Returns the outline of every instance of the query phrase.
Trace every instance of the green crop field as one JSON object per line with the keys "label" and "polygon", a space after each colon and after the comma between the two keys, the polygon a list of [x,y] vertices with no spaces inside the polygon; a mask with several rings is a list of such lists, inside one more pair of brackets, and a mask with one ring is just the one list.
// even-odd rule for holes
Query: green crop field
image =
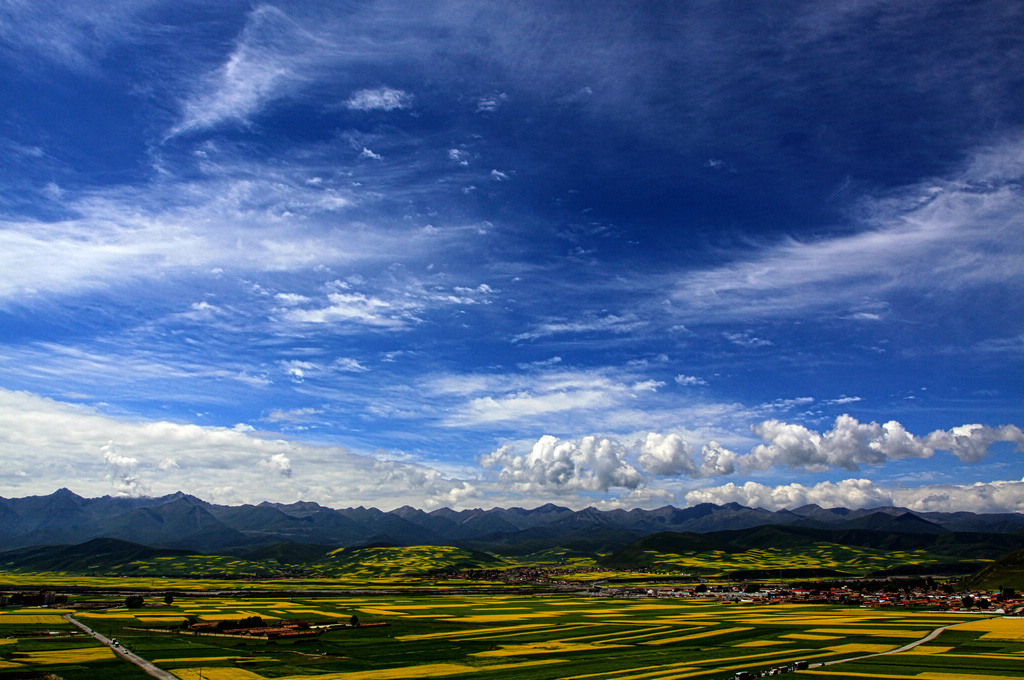
{"label": "green crop field", "polygon": [[[110,565],[94,570],[39,572],[24,570],[0,571],[0,587],[49,586],[53,584],[84,587],[192,590],[257,589],[335,589],[387,588],[392,589],[492,587],[499,581],[461,580],[449,576],[465,569],[498,573],[525,567],[554,570],[552,580],[583,582],[630,577],[623,565],[602,568],[600,559],[553,549],[529,555],[503,556],[444,546],[414,546],[410,547],[374,547],[338,549],[296,568],[270,559],[254,561],[215,555],[190,555],[162,557]],[[688,554],[646,551],[632,555],[633,568],[641,567],[653,574],[702,577],[714,579],[727,578],[730,573],[750,571],[768,572],[805,569],[829,569],[857,575],[905,564],[936,564],[951,559],[923,551],[890,551],[826,544],[793,547],[753,549],[737,552],[710,550]]]}
{"label": "green crop field", "polygon": [[[803,671],[807,677],[942,680],[971,680],[1024,677],[1024,621],[974,615],[816,605],[755,605],[663,599],[622,599],[561,596],[439,595],[424,597],[222,598],[181,596],[171,605],[129,610],[122,607],[78,613],[77,618],[102,633],[116,636],[136,653],[185,680],[384,680],[403,678],[634,680],[671,680],[677,678],[730,678],[737,670],[760,670],[804,660],[814,663],[889,651],[920,639],[940,626],[953,626],[933,640],[906,652]],[[51,625],[67,630],[51,610],[23,609],[0,616],[0,630],[9,625],[16,638],[0,646],[0,674],[46,669],[66,679],[133,676],[131,667],[107,656],[86,638],[26,636],[34,629]],[[342,627],[314,638],[270,641],[128,630],[128,626],[170,629],[191,616],[207,622],[260,615],[264,620],[305,619],[311,624],[348,620],[354,613],[362,624],[387,622],[387,626]],[[126,674],[112,674],[110,664],[123,664]],[[33,623],[36,616],[51,623]]]}
{"label": "green crop field", "polygon": [[832,544],[822,544],[789,548],[774,548],[752,549],[741,552],[729,552],[714,550],[680,554],[665,552],[647,551],[632,558],[639,564],[664,573],[692,573],[710,576],[718,576],[732,572],[754,570],[831,569],[855,575],[862,575],[907,564],[941,564],[956,561],[947,556],[934,554],[924,550],[905,551],[876,549]]}
{"label": "green crop field", "polygon": [[0,608],[0,677],[7,675],[22,675],[28,672],[48,673],[61,678],[88,680],[108,680],[113,677],[140,680],[150,677],[139,669],[118,659],[108,647],[81,633],[61,616],[71,610],[34,608]]}

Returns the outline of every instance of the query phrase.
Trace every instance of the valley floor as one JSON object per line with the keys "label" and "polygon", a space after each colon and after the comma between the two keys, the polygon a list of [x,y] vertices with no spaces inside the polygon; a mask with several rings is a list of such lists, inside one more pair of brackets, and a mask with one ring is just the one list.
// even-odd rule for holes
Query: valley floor
{"label": "valley floor", "polygon": [[[0,608],[0,676],[51,673],[66,680],[148,677],[93,639],[77,632],[61,615],[75,610],[75,618],[182,680],[387,680],[403,678],[442,678],[484,680],[625,680],[726,679],[741,671],[765,672],[806,662],[810,668],[796,672],[807,677],[894,680],[986,680],[1024,677],[1024,619],[962,613],[796,604],[769,605],[646,598],[621,599],[574,596],[500,594],[363,597],[269,597],[256,592],[247,597],[176,597],[172,603],[127,609],[113,597],[104,602],[91,595],[95,609]],[[314,632],[304,637],[271,639],[181,634],[185,623],[231,622],[255,617],[269,626],[291,621]],[[931,640],[900,653],[868,657],[903,647],[942,627],[949,627]],[[858,657],[867,657],[828,667],[815,664]],[[327,623],[339,624],[328,630],[315,627]]]}

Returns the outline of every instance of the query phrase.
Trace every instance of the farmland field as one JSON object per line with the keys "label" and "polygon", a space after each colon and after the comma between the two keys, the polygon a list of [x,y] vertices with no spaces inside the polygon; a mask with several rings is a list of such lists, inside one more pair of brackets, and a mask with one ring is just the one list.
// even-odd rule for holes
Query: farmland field
{"label": "farmland field", "polygon": [[90,680],[108,680],[113,677],[139,680],[150,677],[138,669],[118,659],[108,647],[82,634],[61,616],[71,610],[34,608],[0,608],[0,676],[20,674],[30,671],[50,673],[60,678]]}
{"label": "farmland field", "polygon": [[[117,637],[135,652],[185,680],[313,680],[387,680],[391,678],[470,678],[477,680],[574,678],[580,680],[671,680],[675,678],[730,678],[737,670],[760,670],[804,660],[814,663],[894,650],[943,626],[953,626],[934,639],[907,652],[803,671],[807,677],[942,680],[972,680],[1024,676],[1024,628],[1020,620],[906,610],[853,608],[823,605],[757,605],[663,599],[627,599],[477,594],[422,597],[224,598],[182,596],[171,605],[131,610],[119,608],[78,613],[77,618],[98,631]],[[311,623],[347,621],[355,613],[361,625],[332,630],[314,638],[271,641],[126,630],[125,626],[171,627],[190,617],[208,621],[260,616],[266,621],[301,618]],[[41,664],[64,664],[59,675],[67,680],[92,677],[101,664],[117,663],[79,638],[80,651],[68,652],[68,639],[52,648],[44,640],[18,640],[0,647],[0,674]],[[44,610],[20,610],[12,618],[27,619]]]}

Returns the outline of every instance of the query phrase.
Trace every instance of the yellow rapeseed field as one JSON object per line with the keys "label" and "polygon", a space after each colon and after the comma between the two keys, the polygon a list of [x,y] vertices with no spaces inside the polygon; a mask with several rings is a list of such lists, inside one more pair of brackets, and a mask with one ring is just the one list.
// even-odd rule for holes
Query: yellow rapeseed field
{"label": "yellow rapeseed field", "polygon": [[28,652],[19,654],[16,660],[21,663],[28,665],[53,665],[86,663],[93,661],[115,659],[114,653],[106,646],[61,650]]}
{"label": "yellow rapeseed field", "polygon": [[[840,636],[849,635],[856,635],[876,637],[916,639],[923,637],[929,630],[892,629],[879,626],[874,628],[867,627],[858,629],[844,628],[815,628],[808,631],[811,634],[815,634],[836,635]],[[827,637],[820,638],[806,638],[809,639],[830,639]]]}
{"label": "yellow rapeseed field", "polygon": [[931,645],[926,644],[920,645],[902,653],[904,654],[915,655],[945,654],[951,651],[954,647],[942,645]]}
{"label": "yellow rapeseed field", "polygon": [[63,617],[57,614],[25,614],[12,613],[8,614],[0,614],[0,624],[11,625],[44,625],[65,624],[66,622]]}
{"label": "yellow rapeseed field", "polygon": [[876,644],[852,644],[835,645],[828,648],[839,654],[865,654],[885,652],[894,649],[894,645]]}
{"label": "yellow rapeseed field", "polygon": [[1024,640],[1024,619],[1018,618],[991,618],[971,622],[957,626],[957,630],[985,631],[981,639],[1017,641]]}
{"label": "yellow rapeseed field", "polygon": [[626,645],[591,643],[573,643],[553,641],[513,645],[501,645],[498,649],[474,653],[473,656],[484,658],[492,657],[523,656],[552,653],[566,653],[582,651],[604,650],[623,647]]}
{"label": "yellow rapeseed field", "polygon": [[706,638],[710,637],[751,630],[753,628],[745,627],[732,627],[734,628],[716,629],[688,635],[659,639],[645,642],[641,644],[654,645],[662,645],[682,641]]}
{"label": "yellow rapeseed field", "polygon": [[456,638],[473,636],[474,634],[489,635],[495,633],[511,631],[519,631],[527,629],[535,629],[544,627],[546,624],[526,624],[522,625],[510,626],[482,629],[474,633],[474,631],[453,631],[433,633],[407,635],[396,638],[401,641],[447,638]]}

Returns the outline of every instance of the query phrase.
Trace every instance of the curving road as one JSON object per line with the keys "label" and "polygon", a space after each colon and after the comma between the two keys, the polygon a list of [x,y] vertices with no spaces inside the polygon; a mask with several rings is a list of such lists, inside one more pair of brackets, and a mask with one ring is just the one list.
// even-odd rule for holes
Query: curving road
{"label": "curving road", "polygon": [[896,649],[890,651],[867,654],[854,657],[823,662],[809,665],[809,668],[818,668],[842,663],[904,652],[931,641],[937,637],[944,631],[950,628],[972,622],[970,621],[964,621],[937,628],[930,632],[927,636]]}
{"label": "curving road", "polygon": [[64,618],[74,625],[104,644],[111,648],[114,653],[123,659],[138,666],[148,674],[161,680],[180,680],[178,677],[167,671],[161,669],[130,651],[118,645],[114,645],[113,641],[92,629],[69,614],[65,614]]}

